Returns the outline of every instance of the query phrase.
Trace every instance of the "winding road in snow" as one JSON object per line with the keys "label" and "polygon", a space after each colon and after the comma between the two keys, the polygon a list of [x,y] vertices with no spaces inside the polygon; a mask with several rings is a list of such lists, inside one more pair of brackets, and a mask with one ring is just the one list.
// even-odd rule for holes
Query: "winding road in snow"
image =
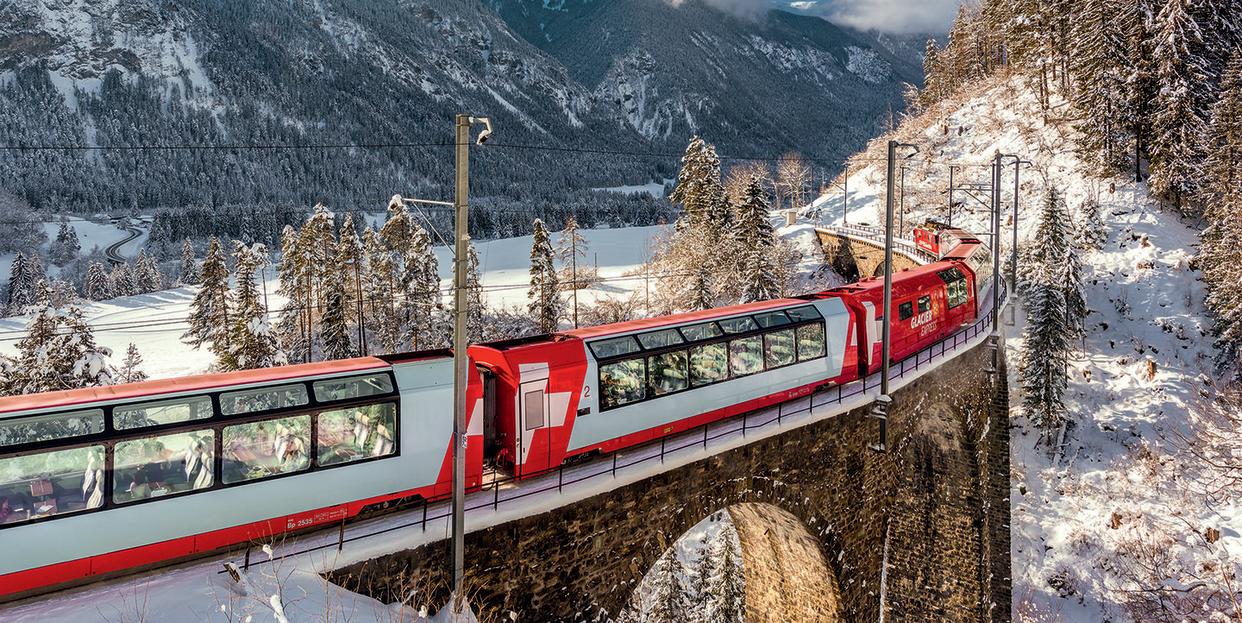
{"label": "winding road in snow", "polygon": [[117,242],[110,245],[105,249],[104,253],[108,260],[115,264],[125,263],[128,260],[120,254],[120,248],[139,237],[142,233],[141,229],[131,226],[121,227],[130,234],[129,236]]}

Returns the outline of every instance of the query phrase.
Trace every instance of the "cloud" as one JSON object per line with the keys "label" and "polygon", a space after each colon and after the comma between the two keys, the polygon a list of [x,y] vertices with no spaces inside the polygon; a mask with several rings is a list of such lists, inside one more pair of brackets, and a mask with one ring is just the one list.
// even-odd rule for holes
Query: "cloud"
{"label": "cloud", "polygon": [[[756,19],[765,14],[772,6],[771,0],[701,0],[704,4],[739,17],[750,19]],[[691,0],[667,0],[674,6],[680,6]]]}
{"label": "cloud", "polygon": [[[860,29],[873,29],[885,32],[900,33],[917,33],[921,32],[942,33],[947,31],[961,4],[961,0],[919,0],[915,2],[908,0],[833,0],[829,2],[817,2],[815,6],[804,9],[827,18],[836,23]],[[804,6],[809,3],[798,2]]]}

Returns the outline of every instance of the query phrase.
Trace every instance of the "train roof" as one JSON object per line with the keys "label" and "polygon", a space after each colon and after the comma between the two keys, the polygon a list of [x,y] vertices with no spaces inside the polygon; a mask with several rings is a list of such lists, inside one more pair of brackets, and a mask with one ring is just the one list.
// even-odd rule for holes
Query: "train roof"
{"label": "train roof", "polygon": [[558,334],[580,339],[590,339],[603,336],[628,333],[668,326],[675,326],[699,321],[726,317],[775,308],[780,308],[806,303],[806,299],[796,298],[783,298],[690,312],[681,313],[580,329],[562,332]]}
{"label": "train roof", "polygon": [[378,357],[361,357],[351,359],[282,366],[278,367],[145,381],[134,383],[13,396],[0,398],[0,415],[29,410],[62,407],[98,402],[129,399],[216,389],[233,386],[257,384],[298,378],[388,368],[390,363]]}

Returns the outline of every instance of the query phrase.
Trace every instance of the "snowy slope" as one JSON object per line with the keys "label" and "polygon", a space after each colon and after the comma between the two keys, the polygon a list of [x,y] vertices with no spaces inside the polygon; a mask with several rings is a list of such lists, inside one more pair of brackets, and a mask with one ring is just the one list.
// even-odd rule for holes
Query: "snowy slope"
{"label": "snowy slope", "polygon": [[[1213,354],[1198,272],[1189,269],[1197,246],[1197,230],[1151,199],[1145,185],[1123,177],[1094,176],[1074,151],[1074,135],[1063,120],[1069,111],[1062,101],[1044,118],[1034,93],[1017,78],[987,82],[974,98],[946,102],[901,126],[897,138],[923,148],[906,169],[906,231],[924,217],[947,218],[948,163],[957,164],[956,183],[989,182],[987,163],[995,152],[1019,154],[1035,163],[1022,171],[1018,228],[1020,244],[1034,236],[1041,197],[1050,186],[1064,193],[1072,215],[1089,196],[1099,201],[1108,236],[1102,249],[1082,256],[1088,306],[1086,338],[1072,357],[1067,400],[1073,425],[1060,452],[1054,452],[1022,412],[1016,371],[1025,319],[1020,308],[1007,310],[1006,348],[1010,366],[1012,445],[1012,544],[1015,618],[1023,621],[1127,621],[1122,606],[1137,588],[1128,582],[1136,543],[1155,542],[1176,561],[1211,560],[1222,570],[1237,569],[1242,557],[1242,511],[1213,507],[1190,493],[1184,478],[1196,468],[1174,458],[1189,415],[1205,404]],[[876,140],[868,151],[856,157],[850,181],[850,222],[883,223],[884,143]],[[958,192],[953,224],[986,233],[989,216],[984,206]],[[1008,262],[1012,232],[1013,165],[1003,175],[1002,256]],[[838,187],[802,212],[805,216],[840,222],[843,190]],[[1222,540],[1211,546],[1201,537],[1209,527],[1221,530]],[[1148,361],[1155,364],[1155,377],[1147,378]]]}

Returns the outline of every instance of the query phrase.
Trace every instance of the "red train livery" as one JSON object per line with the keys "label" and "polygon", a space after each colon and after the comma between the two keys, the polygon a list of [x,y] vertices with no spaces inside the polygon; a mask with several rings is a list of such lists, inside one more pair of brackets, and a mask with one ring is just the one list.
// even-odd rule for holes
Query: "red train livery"
{"label": "red train livery", "polygon": [[[451,489],[452,361],[450,352],[441,351],[290,366],[0,399],[0,601],[125,571],[148,567],[287,532],[344,521],[370,509],[445,497]],[[803,296],[471,346],[468,402],[467,487],[480,489],[487,469],[525,479],[571,460],[615,451],[860,378],[879,369],[882,280],[872,278],[849,286]],[[965,232],[954,231],[942,261],[895,274],[893,288],[892,359],[903,360],[974,320],[991,281],[989,250]]]}

